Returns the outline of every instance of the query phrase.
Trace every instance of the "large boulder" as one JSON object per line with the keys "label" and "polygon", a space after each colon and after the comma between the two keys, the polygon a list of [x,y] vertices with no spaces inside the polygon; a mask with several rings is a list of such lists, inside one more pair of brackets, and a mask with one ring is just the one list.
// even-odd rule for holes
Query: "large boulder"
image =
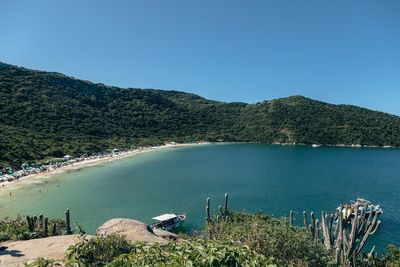
{"label": "large boulder", "polygon": [[[67,249],[72,245],[78,243],[81,239],[79,235],[68,235],[64,236],[58,236],[22,241],[9,241],[0,243],[0,266],[24,266],[24,263],[33,261],[38,258],[42,258],[60,260],[64,258]],[[167,244],[169,240],[175,240],[179,241],[179,236],[170,232],[161,230],[152,230],[149,226],[139,221],[130,219],[117,218],[109,220],[96,230],[96,234],[99,235],[118,234],[126,237],[130,241],[143,241],[149,244],[159,243],[160,244]],[[93,236],[88,236],[86,237],[90,238]]]}
{"label": "large boulder", "polygon": [[130,219],[119,218],[115,218],[108,221],[98,228],[95,235],[102,235],[117,234],[123,236],[125,236],[127,240],[134,242],[135,241],[143,241],[149,244],[159,243],[160,244],[167,244],[168,242],[167,240],[154,234],[151,228],[146,224],[136,220]]}
{"label": "large boulder", "polygon": [[24,263],[32,261],[38,258],[43,258],[50,259],[61,260],[65,257],[66,251],[71,245],[78,243],[81,239],[79,235],[67,235],[65,236],[56,236],[44,238],[28,240],[24,241],[8,241],[0,244],[0,266],[24,266]]}

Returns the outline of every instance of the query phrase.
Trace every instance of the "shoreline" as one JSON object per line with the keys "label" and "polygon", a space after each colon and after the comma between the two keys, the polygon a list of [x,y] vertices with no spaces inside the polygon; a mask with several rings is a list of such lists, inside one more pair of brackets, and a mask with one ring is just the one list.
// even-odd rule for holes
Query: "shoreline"
{"label": "shoreline", "polygon": [[[351,144],[353,145],[343,144],[314,144],[294,143],[284,143],[275,142],[271,143],[268,144],[272,145],[289,146],[294,146],[323,147],[328,147],[347,148],[371,148],[390,149],[396,149],[400,148],[400,147],[387,145],[388,146],[369,145]],[[263,143],[259,143],[257,144],[261,144]],[[253,142],[248,142],[251,143]]]}
{"label": "shoreline", "polygon": [[150,152],[154,152],[158,151],[162,149],[171,148],[187,147],[201,145],[206,145],[211,143],[209,142],[200,142],[196,143],[186,143],[178,144],[180,143],[162,145],[160,146],[146,147],[129,151],[123,151],[116,155],[112,155],[100,158],[90,159],[85,160],[77,162],[48,171],[32,174],[27,175],[20,178],[16,180],[10,181],[4,181],[0,182],[0,194],[7,189],[9,190],[13,190],[23,186],[36,183],[39,180],[51,179],[55,175],[83,169],[91,167],[104,163],[108,163],[117,160],[119,160]]}
{"label": "shoreline", "polygon": [[[159,146],[145,147],[133,150],[119,152],[117,155],[111,155],[99,158],[88,159],[63,166],[47,171],[26,175],[12,181],[4,181],[0,182],[0,194],[7,189],[15,189],[28,184],[33,184],[39,180],[49,179],[55,175],[83,169],[91,167],[104,163],[108,163],[113,161],[127,158],[149,152],[155,152],[161,149],[172,148],[185,147],[212,144],[214,142],[198,142],[196,143],[183,143],[167,144]],[[390,146],[373,146],[351,145],[340,144],[332,145],[320,145],[314,146],[309,144],[295,143],[283,143],[275,142],[267,145],[288,146],[310,146],[316,148],[330,147],[345,148],[366,148],[395,149],[400,147]],[[252,142],[223,142],[214,144],[238,144],[242,143],[255,144],[262,144],[264,143]]]}

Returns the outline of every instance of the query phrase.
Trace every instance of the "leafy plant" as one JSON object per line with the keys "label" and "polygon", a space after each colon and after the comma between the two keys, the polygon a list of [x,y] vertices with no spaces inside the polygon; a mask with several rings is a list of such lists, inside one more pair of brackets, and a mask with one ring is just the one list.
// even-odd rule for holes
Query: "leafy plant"
{"label": "leafy plant", "polygon": [[116,257],[122,254],[128,253],[132,251],[133,245],[124,238],[120,236],[116,235],[109,235],[105,236],[98,236],[90,238],[83,237],[81,241],[77,245],[72,246],[68,249],[66,257],[66,261],[70,264],[76,264],[79,266],[101,266],[105,265],[109,263]]}
{"label": "leafy plant", "polygon": [[6,218],[0,221],[0,242],[11,240],[26,240],[56,235],[62,235],[65,231],[65,222],[61,219],[53,219],[49,220],[48,224],[49,228],[47,234],[42,221],[39,220],[38,217],[29,217],[30,226],[27,219],[28,218],[18,215],[14,218]]}
{"label": "leafy plant", "polygon": [[306,230],[300,227],[292,227],[288,226],[287,220],[283,218],[278,218],[267,216],[259,212],[254,215],[242,212],[231,212],[229,221],[222,221],[218,224],[207,224],[205,232],[207,238],[214,240],[233,240],[236,244],[248,246],[251,250],[268,257],[273,257],[279,265],[296,265],[323,266],[331,263],[333,259],[326,251],[322,245],[316,244],[309,236]]}
{"label": "leafy plant", "polygon": [[25,267],[54,267],[63,266],[63,263],[55,260],[42,258],[40,258],[30,263],[25,263]]}
{"label": "leafy plant", "polygon": [[79,266],[111,266],[115,267],[126,266],[265,266],[273,263],[273,259],[262,256],[250,250],[250,248],[244,245],[239,246],[231,242],[193,238],[180,243],[172,242],[165,246],[157,244],[149,246],[144,243],[138,242],[131,244],[126,241],[123,237],[112,235],[109,236],[97,237],[87,240],[85,239],[76,245],[71,247],[66,258],[67,263],[71,265],[75,264]]}
{"label": "leafy plant", "polygon": [[386,264],[386,266],[391,267],[400,266],[400,248],[397,247],[392,244],[389,244],[387,247],[387,251],[383,258]]}

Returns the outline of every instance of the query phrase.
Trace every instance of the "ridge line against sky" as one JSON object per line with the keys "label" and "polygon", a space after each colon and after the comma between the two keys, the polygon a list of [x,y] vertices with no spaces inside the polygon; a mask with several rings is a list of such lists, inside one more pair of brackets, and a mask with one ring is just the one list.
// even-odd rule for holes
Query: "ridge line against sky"
{"label": "ridge line against sky", "polygon": [[65,74],[57,71],[45,70],[36,69],[7,63],[0,61],[0,67],[2,62],[5,64],[34,71],[52,73],[56,73],[72,79],[88,82],[94,84],[100,84],[105,86],[117,88],[125,90],[133,89],[146,90],[154,90],[171,91],[175,91],[184,93],[193,94],[211,101],[217,101],[227,103],[235,103],[252,104],[256,104],[261,103],[265,101],[269,101],[288,98],[291,97],[304,97],[312,100],[317,101],[323,102],[329,104],[337,105],[356,106],[356,107],[368,109],[373,111],[385,113],[391,115],[400,116],[396,114],[388,113],[384,111],[378,110],[374,110],[367,107],[355,105],[350,103],[334,103],[326,101],[319,99],[312,98],[306,95],[291,95],[283,96],[275,98],[265,99],[255,102],[235,101],[230,101],[218,100],[210,98],[205,97],[199,94],[198,94],[183,90],[172,89],[154,88],[146,87],[142,88],[138,87],[125,87],[117,86],[112,84],[108,84],[100,82],[95,82],[77,77]]}
{"label": "ridge line against sky", "polygon": [[186,1],[182,0],[160,1],[120,1],[111,3],[107,1],[53,1],[49,0],[27,1],[6,1],[0,2],[0,61],[10,64],[38,70],[58,72],[81,79],[121,87],[154,88],[190,92],[210,99],[228,102],[243,102],[252,103],[294,95],[301,95],[330,103],[356,105],[393,114],[400,115],[400,48],[400,1],[393,0],[381,1],[318,1],[314,0],[306,1]]}

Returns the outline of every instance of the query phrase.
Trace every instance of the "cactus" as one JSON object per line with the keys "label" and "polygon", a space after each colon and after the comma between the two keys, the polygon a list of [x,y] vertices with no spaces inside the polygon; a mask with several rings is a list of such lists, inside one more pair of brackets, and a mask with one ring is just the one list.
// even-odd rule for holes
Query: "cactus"
{"label": "cactus", "polygon": [[206,206],[206,222],[208,223],[212,223],[212,222],[210,214],[210,197],[207,197]]}
{"label": "cactus", "polygon": [[319,242],[319,221],[317,218],[315,221],[314,240],[317,245]]}
{"label": "cactus", "polygon": [[51,234],[52,236],[56,236],[57,234],[57,224],[54,220],[54,223],[52,225]]}
{"label": "cactus", "polygon": [[369,220],[371,215],[373,214],[370,212],[368,220],[364,220],[367,208],[367,204],[365,203],[363,206],[361,215],[360,216],[361,221],[362,221],[357,232],[357,234],[362,234],[360,233],[364,231],[363,229],[365,224],[368,223]]}
{"label": "cactus", "polygon": [[36,215],[31,218],[32,220],[33,229],[35,229],[37,225],[38,218]]}
{"label": "cactus", "polygon": [[342,215],[340,212],[338,218],[337,226],[336,226],[338,230],[336,232],[337,234],[335,244],[335,260],[337,264],[337,265],[342,261],[341,256],[341,251],[343,236],[343,220]]}
{"label": "cactus", "polygon": [[30,232],[33,232],[34,231],[34,227],[32,218],[30,216],[26,216],[26,219],[28,224],[28,228]]}
{"label": "cactus", "polygon": [[316,224],[314,212],[312,210],[310,214],[311,216],[311,221],[310,230],[311,236],[314,240],[315,238],[316,228]]}
{"label": "cactus", "polygon": [[[374,234],[378,228],[381,222],[377,219],[381,212],[379,211],[376,212],[375,213],[374,218],[372,222],[367,223],[368,227],[362,240],[361,241],[359,246],[356,251],[356,255],[358,255],[361,251],[365,244],[365,243],[369,237],[369,236]],[[372,212],[369,213],[372,214]],[[370,215],[369,218],[371,217]]]}
{"label": "cactus", "polygon": [[330,215],[330,218],[328,226],[329,234],[332,230],[334,221],[334,215],[332,212]]}
{"label": "cactus", "polygon": [[224,220],[227,220],[228,218],[228,214],[229,216],[228,211],[228,193],[225,193],[224,198]]}
{"label": "cactus", "polygon": [[47,236],[48,236],[48,217],[45,217],[44,220],[44,235]]}
{"label": "cactus", "polygon": [[[228,195],[229,194],[225,193],[224,202],[224,206],[223,208],[220,204],[218,208],[219,212],[219,215],[217,215],[217,223],[218,223],[222,220],[226,221],[229,219],[228,200]],[[206,217],[205,219],[207,223],[212,223],[212,221],[210,211],[210,197],[208,197],[206,203]]]}
{"label": "cactus", "polygon": [[329,251],[331,248],[329,233],[328,217],[323,210],[321,213],[321,226],[323,238],[324,244],[327,250]]}
{"label": "cactus", "polygon": [[70,222],[70,211],[68,208],[65,212],[66,222],[66,234],[68,235],[72,234]]}
{"label": "cactus", "polygon": [[[320,242],[322,237],[323,244],[328,251],[334,252],[336,263],[337,265],[350,266],[354,261],[355,257],[359,255],[369,237],[375,233],[379,227],[381,223],[378,218],[382,211],[381,209],[377,210],[373,216],[371,211],[366,217],[367,205],[364,203],[360,211],[360,205],[356,205],[353,207],[355,211],[353,217],[347,217],[343,215],[347,212],[344,207],[337,213],[328,215],[325,211],[321,211],[321,221],[315,218],[313,211],[310,215],[311,219],[310,225],[308,225],[306,212],[303,212],[303,221],[304,225],[316,243]],[[375,207],[371,205],[370,210],[372,211]],[[373,251],[369,254],[372,255]]]}
{"label": "cactus", "polygon": [[43,218],[44,218],[42,214],[40,214],[38,219],[39,221],[38,222],[38,226],[40,229],[43,228]]}
{"label": "cactus", "polygon": [[305,228],[306,228],[310,235],[311,235],[310,229],[308,224],[307,219],[306,211],[303,211],[303,223]]}
{"label": "cactus", "polygon": [[374,253],[376,246],[374,245],[370,251],[367,255],[367,256],[369,259],[373,258],[374,254]]}
{"label": "cactus", "polygon": [[26,219],[29,231],[31,232],[31,228],[30,217],[28,216],[26,216]]}

